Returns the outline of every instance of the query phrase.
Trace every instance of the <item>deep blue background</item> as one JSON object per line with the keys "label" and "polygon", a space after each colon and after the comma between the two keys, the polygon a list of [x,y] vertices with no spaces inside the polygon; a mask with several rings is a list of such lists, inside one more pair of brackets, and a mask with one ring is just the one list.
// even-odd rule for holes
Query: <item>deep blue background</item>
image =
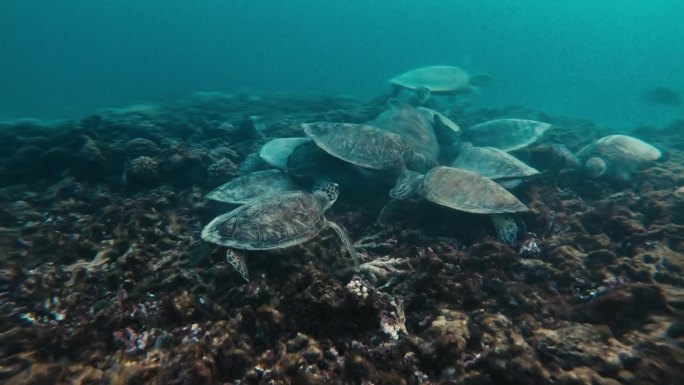
{"label": "deep blue background", "polygon": [[645,87],[665,85],[684,92],[684,0],[466,0],[284,0],[142,0],[0,0],[0,119],[24,117],[49,118],[75,118],[100,108],[122,106],[133,102],[177,99],[196,91],[226,91],[265,90],[341,94],[370,98],[389,90],[385,80],[410,68],[434,64],[467,64],[472,71],[487,71],[495,76],[496,82],[484,90],[476,102],[488,105],[518,103],[556,113],[584,116],[608,125],[629,128],[639,124],[662,124],[684,116],[682,108],[646,105],[638,97]]}

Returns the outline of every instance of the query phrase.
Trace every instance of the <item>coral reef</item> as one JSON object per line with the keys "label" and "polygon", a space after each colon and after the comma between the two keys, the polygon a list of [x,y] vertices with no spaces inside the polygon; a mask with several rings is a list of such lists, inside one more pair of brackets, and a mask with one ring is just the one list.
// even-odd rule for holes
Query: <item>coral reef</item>
{"label": "coral reef", "polygon": [[360,122],[372,119],[383,106],[342,97],[277,94],[249,95],[198,94],[189,99],[159,106],[142,105],[120,110],[106,110],[80,120],[46,124],[28,120],[0,126],[0,380],[7,384],[473,384],[674,384],[684,378],[684,136],[681,121],[663,129],[639,128],[634,134],[667,152],[667,160],[635,173],[630,181],[591,180],[578,172],[554,167],[551,146],[563,142],[572,152],[612,132],[580,119],[556,117],[518,107],[456,111],[450,117],[464,126],[498,117],[540,118],[555,125],[535,145],[514,153],[545,173],[519,187],[514,194],[532,210],[518,218],[525,230],[518,242],[510,246],[497,241],[489,218],[447,210],[419,201],[407,201],[399,212],[377,219],[388,200],[384,186],[342,195],[327,215],[349,231],[363,257],[359,269],[352,269],[332,231],[309,242],[282,250],[245,252],[253,279],[246,284],[225,261],[225,250],[199,240],[200,229],[221,210],[203,200],[204,194],[241,171],[254,151],[270,137],[302,135],[298,123],[322,120]]}

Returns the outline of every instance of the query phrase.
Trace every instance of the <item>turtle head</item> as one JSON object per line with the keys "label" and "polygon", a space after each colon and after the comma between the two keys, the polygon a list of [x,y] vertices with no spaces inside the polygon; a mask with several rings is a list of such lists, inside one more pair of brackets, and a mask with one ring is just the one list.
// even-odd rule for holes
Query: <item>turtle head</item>
{"label": "turtle head", "polygon": [[428,99],[429,99],[431,95],[431,91],[428,87],[424,86],[420,86],[413,90],[413,94],[408,103],[414,106],[420,106],[426,103]]}
{"label": "turtle head", "polygon": [[339,193],[339,184],[332,182],[327,182],[317,186],[316,190],[313,194],[317,201],[320,207],[321,207],[325,210],[329,208],[334,204],[338,197]]}
{"label": "turtle head", "polygon": [[607,166],[605,161],[599,157],[592,157],[587,160],[584,165],[585,171],[589,177],[594,178],[598,178],[605,174]]}

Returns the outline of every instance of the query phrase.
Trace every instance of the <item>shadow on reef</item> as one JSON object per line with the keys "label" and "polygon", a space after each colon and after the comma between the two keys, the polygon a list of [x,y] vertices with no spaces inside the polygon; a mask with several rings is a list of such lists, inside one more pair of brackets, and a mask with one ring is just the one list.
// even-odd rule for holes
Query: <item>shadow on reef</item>
{"label": "shadow on reef", "polygon": [[393,182],[378,181],[373,185],[343,184],[340,199],[327,215],[348,230],[362,255],[361,267],[354,269],[334,232],[325,231],[312,241],[286,249],[244,252],[253,280],[245,283],[225,261],[225,249],[200,241],[199,232],[209,219],[230,207],[205,201],[204,193],[239,174],[245,159],[271,137],[302,136],[300,123],[318,121],[366,122],[378,114],[383,105],[336,97],[285,94],[245,95],[202,94],[173,104],[103,111],[81,120],[48,124],[32,121],[5,123],[0,130],[0,382],[8,384],[518,384],[672,384],[684,377],[684,344],[684,132],[681,121],[663,129],[642,127],[633,133],[668,152],[669,157],[621,182],[589,179],[579,172],[556,169],[549,147],[560,142],[575,152],[591,141],[612,132],[584,120],[551,116],[519,107],[452,111],[451,118],[464,127],[490,119],[509,117],[540,119],[554,124],[537,143],[514,154],[546,172],[513,191],[531,211],[516,218],[521,230],[514,246],[498,242],[489,216],[456,212],[422,200],[404,200],[378,221]]}

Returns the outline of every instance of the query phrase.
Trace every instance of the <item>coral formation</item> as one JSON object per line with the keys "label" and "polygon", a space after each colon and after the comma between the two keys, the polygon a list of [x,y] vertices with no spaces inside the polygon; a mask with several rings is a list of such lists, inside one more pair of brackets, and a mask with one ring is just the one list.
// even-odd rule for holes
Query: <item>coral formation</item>
{"label": "coral formation", "polygon": [[510,245],[500,242],[488,217],[445,209],[419,200],[402,202],[401,209],[380,217],[393,181],[375,180],[379,187],[342,186],[339,200],[327,213],[329,219],[347,228],[362,259],[358,270],[351,265],[332,231],[291,248],[268,251],[246,251],[252,281],[244,282],[225,261],[225,249],[200,241],[200,229],[220,212],[202,197],[237,172],[268,138],[302,136],[298,122],[328,121],[365,122],[377,115],[383,105],[345,98],[286,94],[245,95],[199,94],[190,99],[163,105],[104,111],[80,120],[47,125],[32,120],[2,125],[0,138],[0,382],[10,384],[528,384],[674,384],[684,378],[684,191],[684,132],[681,121],[661,130],[641,128],[633,133],[669,154],[666,160],[633,173],[628,181],[586,178],[580,171],[554,166],[552,146],[562,142],[574,153],[596,139],[615,133],[584,120],[556,117],[518,107],[455,111],[449,116],[461,126],[507,117],[544,120],[553,125],[536,144],[513,153],[541,171],[543,175],[520,185],[514,194],[531,210],[519,216],[520,238]]}

